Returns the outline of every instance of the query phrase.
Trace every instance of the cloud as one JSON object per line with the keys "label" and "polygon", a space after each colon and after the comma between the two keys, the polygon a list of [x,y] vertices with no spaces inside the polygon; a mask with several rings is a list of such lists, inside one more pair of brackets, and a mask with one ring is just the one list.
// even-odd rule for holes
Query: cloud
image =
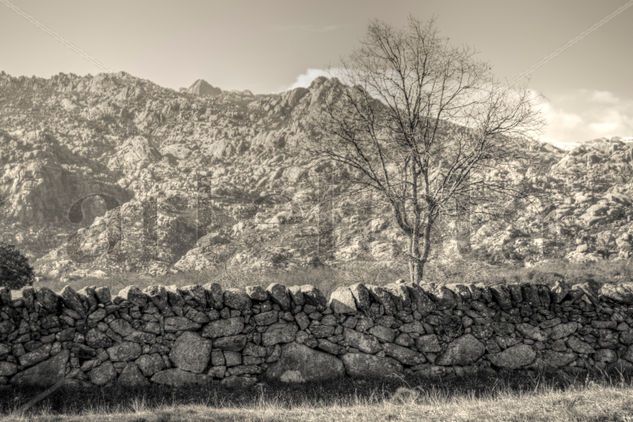
{"label": "cloud", "polygon": [[328,78],[336,77],[340,79],[344,79],[344,70],[340,68],[330,68],[326,69],[314,68],[308,68],[305,72],[297,76],[295,80],[288,89],[293,89],[301,87],[305,88],[309,87],[313,80],[319,77],[324,76]]}
{"label": "cloud", "polygon": [[570,92],[566,94],[551,97],[535,94],[536,108],[541,112],[545,125],[540,139],[562,148],[567,149],[587,141],[602,137],[609,138],[618,136],[629,137],[633,135],[633,100],[621,98],[612,92],[582,89]]}
{"label": "cloud", "polygon": [[609,91],[593,91],[591,95],[593,101],[600,103],[609,104],[616,104],[620,101],[619,100],[614,94]]}
{"label": "cloud", "polygon": [[[622,98],[610,91],[599,90],[577,89],[564,94],[548,97],[535,91],[531,92],[535,107],[541,114],[544,124],[541,132],[537,135],[539,139],[564,149],[570,149],[584,142],[603,137],[608,138],[619,136],[625,138],[633,137],[633,99]],[[331,77],[337,77],[342,80],[346,81],[344,69],[338,68],[309,68],[297,77],[288,89],[294,89],[300,87],[309,87],[312,81],[320,76]]]}

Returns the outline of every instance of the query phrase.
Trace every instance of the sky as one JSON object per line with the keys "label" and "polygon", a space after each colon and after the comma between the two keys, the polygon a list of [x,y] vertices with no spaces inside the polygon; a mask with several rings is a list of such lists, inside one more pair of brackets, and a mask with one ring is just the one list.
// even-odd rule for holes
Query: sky
{"label": "sky", "polygon": [[[624,5],[633,5],[632,0],[461,0],[109,0],[0,0],[0,69],[12,75],[34,75],[47,77],[60,72],[82,74],[121,70],[175,89],[189,85],[199,78],[224,89],[249,89],[256,93],[270,93],[308,84],[315,77],[334,67],[357,46],[372,19],[379,19],[398,27],[405,26],[409,15],[422,20],[434,18],[442,34],[458,45],[470,45],[479,52],[479,58],[489,63],[498,77],[511,80]],[[564,148],[598,137],[633,136],[633,85],[632,80],[633,7],[630,7],[546,62],[532,74],[527,86],[535,92],[546,124],[540,138]],[[25,13],[15,12],[11,4]]]}

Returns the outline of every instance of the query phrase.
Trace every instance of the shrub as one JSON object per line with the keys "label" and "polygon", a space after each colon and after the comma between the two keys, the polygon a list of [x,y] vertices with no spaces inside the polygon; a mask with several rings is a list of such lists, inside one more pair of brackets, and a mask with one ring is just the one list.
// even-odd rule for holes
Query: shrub
{"label": "shrub", "polygon": [[27,258],[13,245],[0,243],[0,286],[12,289],[19,289],[32,283],[34,278],[33,269],[29,263]]}

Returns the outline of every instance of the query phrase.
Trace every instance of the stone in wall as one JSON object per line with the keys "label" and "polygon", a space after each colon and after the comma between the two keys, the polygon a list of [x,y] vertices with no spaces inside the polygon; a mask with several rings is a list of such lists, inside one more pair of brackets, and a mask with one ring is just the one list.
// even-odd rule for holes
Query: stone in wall
{"label": "stone in wall", "polygon": [[281,355],[279,360],[268,368],[266,375],[268,378],[283,382],[311,382],[335,379],[344,376],[345,372],[344,366],[341,360],[336,357],[326,353],[312,349],[304,345],[295,343],[291,343],[282,347]]}

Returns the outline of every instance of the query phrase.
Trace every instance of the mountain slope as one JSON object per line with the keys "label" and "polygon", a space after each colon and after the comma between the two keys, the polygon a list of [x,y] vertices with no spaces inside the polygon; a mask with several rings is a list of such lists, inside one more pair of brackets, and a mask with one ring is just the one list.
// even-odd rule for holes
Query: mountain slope
{"label": "mountain slope", "polygon": [[[222,91],[198,80],[188,91],[177,92],[124,73],[81,76],[60,74],[49,79],[14,77],[0,73],[0,196],[6,204],[0,212],[1,237],[17,244],[34,257],[37,271],[52,277],[66,277],[96,271],[135,271],[157,273],[231,266],[258,267],[304,265],[360,260],[393,262],[403,259],[400,234],[391,220],[389,210],[369,192],[357,192],[345,184],[345,169],[306,154],[306,145],[325,136],[309,124],[319,118],[324,102],[347,89],[335,79],[317,78],[310,87],[269,95]],[[494,172],[509,183],[526,185],[540,194],[526,202],[517,201],[488,205],[508,211],[504,220],[471,215],[470,243],[459,251],[493,262],[532,262],[555,256],[578,260],[630,257],[633,228],[631,218],[633,144],[617,140],[600,140],[566,153],[544,144],[517,140],[510,146],[516,151],[512,160]],[[446,259],[455,255],[449,221],[439,232],[445,244],[435,252]]]}

